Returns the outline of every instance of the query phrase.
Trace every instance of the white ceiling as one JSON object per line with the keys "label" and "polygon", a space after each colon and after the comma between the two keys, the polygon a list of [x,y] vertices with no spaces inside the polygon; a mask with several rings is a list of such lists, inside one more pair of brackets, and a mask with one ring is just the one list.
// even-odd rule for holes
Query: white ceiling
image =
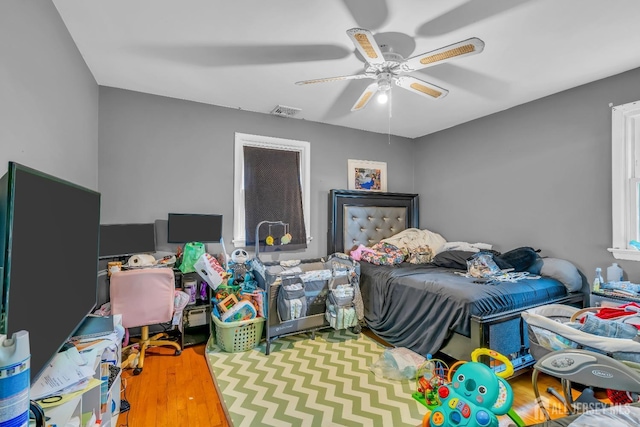
{"label": "white ceiling", "polygon": [[[295,117],[282,120],[299,119],[415,138],[589,82],[640,67],[640,0],[246,0],[136,0],[52,0],[99,85],[130,90],[268,114],[278,105],[302,109]],[[409,74],[450,90],[443,99],[428,99],[395,86],[392,90],[391,119],[388,107],[371,101],[363,111],[349,111],[371,80],[348,80],[296,86],[296,81],[361,73],[364,64],[345,30],[356,27],[369,29],[380,43],[387,44],[406,58],[473,37],[485,41],[484,52],[413,72]]]}

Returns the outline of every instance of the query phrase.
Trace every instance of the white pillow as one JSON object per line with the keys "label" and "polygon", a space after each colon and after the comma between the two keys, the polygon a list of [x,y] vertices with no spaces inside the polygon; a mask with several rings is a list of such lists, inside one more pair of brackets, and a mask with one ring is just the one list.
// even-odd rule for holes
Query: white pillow
{"label": "white pillow", "polygon": [[540,273],[541,275],[553,278],[563,283],[569,292],[576,292],[581,290],[582,286],[582,279],[576,267],[570,262],[564,259],[552,258],[543,258],[543,264]]}

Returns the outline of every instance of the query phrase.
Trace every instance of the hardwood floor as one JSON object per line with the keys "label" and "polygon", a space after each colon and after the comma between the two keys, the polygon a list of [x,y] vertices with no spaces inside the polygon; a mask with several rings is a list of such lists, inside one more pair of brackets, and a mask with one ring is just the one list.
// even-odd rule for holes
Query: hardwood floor
{"label": "hardwood floor", "polygon": [[[153,348],[145,358],[144,369],[140,375],[134,376],[129,368],[123,372],[123,389],[122,398],[129,402],[131,409],[119,415],[118,426],[137,427],[225,427],[229,426],[205,359],[205,344],[186,347],[180,356],[174,356],[173,348]],[[535,401],[531,378],[531,371],[509,380],[515,395],[513,408],[528,426],[545,420]],[[538,381],[540,393],[545,399],[547,408],[553,419],[565,415],[562,404],[545,390],[550,386],[561,392],[560,383],[557,379],[541,374]],[[509,426],[511,420],[504,415],[500,420],[500,426]]]}
{"label": "hardwood floor", "polygon": [[205,354],[205,344],[186,347],[180,356],[175,356],[172,347],[159,347],[149,350],[145,358],[143,371],[135,377],[131,369],[123,370],[123,387],[122,398],[129,402],[130,410],[119,415],[118,426],[139,427],[229,427],[206,361]]}

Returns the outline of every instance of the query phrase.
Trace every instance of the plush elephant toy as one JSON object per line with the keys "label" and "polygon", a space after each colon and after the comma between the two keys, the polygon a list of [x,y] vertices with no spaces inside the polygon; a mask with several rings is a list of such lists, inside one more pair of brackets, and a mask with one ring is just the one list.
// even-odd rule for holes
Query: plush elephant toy
{"label": "plush elephant toy", "polygon": [[478,362],[468,362],[461,365],[454,373],[450,384],[440,386],[437,391],[440,402],[431,412],[428,425],[432,427],[455,427],[459,426],[472,427],[499,427],[497,415],[503,415],[510,411],[513,401],[513,393],[509,384],[503,379],[499,377],[487,366]]}

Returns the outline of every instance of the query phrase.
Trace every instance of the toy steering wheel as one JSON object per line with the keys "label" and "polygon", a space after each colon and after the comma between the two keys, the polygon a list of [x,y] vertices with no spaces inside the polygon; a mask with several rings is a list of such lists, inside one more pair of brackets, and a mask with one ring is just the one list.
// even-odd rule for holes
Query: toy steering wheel
{"label": "toy steering wheel", "polygon": [[505,356],[499,353],[489,349],[483,348],[478,348],[471,353],[471,358],[473,362],[478,362],[479,356],[485,355],[490,357],[501,362],[505,365],[505,370],[495,374],[502,378],[507,378],[513,375],[514,371],[513,365],[509,359]]}

